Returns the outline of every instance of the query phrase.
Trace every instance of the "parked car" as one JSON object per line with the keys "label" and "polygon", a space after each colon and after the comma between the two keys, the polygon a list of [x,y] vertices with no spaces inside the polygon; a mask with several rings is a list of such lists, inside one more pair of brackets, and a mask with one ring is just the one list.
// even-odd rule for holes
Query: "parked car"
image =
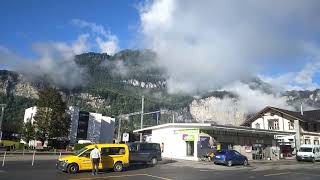
{"label": "parked car", "polygon": [[221,150],[220,152],[219,150],[213,158],[213,160],[215,164],[222,164],[226,165],[230,167],[230,166],[238,164],[245,165],[245,166],[248,165],[248,161],[247,157],[234,150]]}
{"label": "parked car", "polygon": [[[117,172],[123,171],[123,168],[129,166],[129,150],[127,144],[97,144],[99,149],[101,153],[101,163],[99,163],[99,169],[112,169]],[[58,161],[56,165],[57,169],[71,173],[75,173],[82,170],[92,170],[92,164],[90,158],[90,153],[94,148],[95,145],[89,145],[76,152],[72,155],[62,156]]]}
{"label": "parked car", "polygon": [[128,144],[130,153],[129,160],[130,163],[149,163],[152,165],[156,165],[161,159],[162,161],[160,144],[156,143],[147,143],[133,142],[135,143],[130,143]]}
{"label": "parked car", "polygon": [[316,160],[320,160],[320,146],[318,145],[301,145],[301,146],[298,152],[296,157],[297,161],[310,161],[315,162]]}

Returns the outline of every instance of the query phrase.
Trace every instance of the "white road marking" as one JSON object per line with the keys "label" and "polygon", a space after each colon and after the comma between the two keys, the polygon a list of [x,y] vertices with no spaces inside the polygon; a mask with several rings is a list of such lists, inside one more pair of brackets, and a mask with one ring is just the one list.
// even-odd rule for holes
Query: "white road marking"
{"label": "white road marking", "polygon": [[304,173],[294,172],[292,173],[297,174],[309,176],[320,176],[320,174],[316,174]]}
{"label": "white road marking", "polygon": [[284,172],[280,173],[269,174],[263,175],[267,177],[270,176],[275,176],[287,174],[292,173],[290,172]]}

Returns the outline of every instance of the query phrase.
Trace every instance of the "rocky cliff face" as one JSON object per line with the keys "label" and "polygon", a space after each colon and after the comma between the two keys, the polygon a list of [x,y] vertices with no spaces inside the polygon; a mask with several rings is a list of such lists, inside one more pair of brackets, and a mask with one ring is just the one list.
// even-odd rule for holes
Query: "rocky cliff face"
{"label": "rocky cliff face", "polygon": [[31,82],[26,80],[23,76],[24,75],[13,73],[8,71],[4,71],[2,77],[1,75],[0,88],[0,93],[4,94],[8,96],[11,95],[15,96],[19,96],[32,99],[37,99],[38,97],[38,91],[31,83]]}
{"label": "rocky cliff face", "polygon": [[212,97],[208,97],[203,99],[195,100],[190,104],[190,112],[192,116],[196,121],[201,122],[207,122],[219,124],[224,125],[239,125],[245,120],[246,116],[245,112],[241,111],[238,106],[237,103],[237,99],[228,97],[221,99],[223,98]]}
{"label": "rocky cliff face", "polygon": [[[23,75],[15,73],[8,71],[1,71],[2,76],[0,76],[1,77],[0,84],[0,93],[6,96],[21,97],[29,99],[37,99],[39,98],[38,93],[41,88],[36,87],[36,85],[32,82],[26,79]],[[88,106],[93,109],[106,108],[110,107],[109,106],[105,99],[99,96],[95,96],[91,94],[87,93],[72,93],[68,95],[62,91],[61,90],[62,96],[66,99],[68,103],[76,104],[78,103],[74,102],[68,101],[69,99],[76,98],[78,102],[82,102]]]}

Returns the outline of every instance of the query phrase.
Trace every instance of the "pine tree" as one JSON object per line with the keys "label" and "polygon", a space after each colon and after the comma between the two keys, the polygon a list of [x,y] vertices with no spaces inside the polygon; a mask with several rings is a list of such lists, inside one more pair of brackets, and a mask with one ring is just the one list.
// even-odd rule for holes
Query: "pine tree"
{"label": "pine tree", "polygon": [[52,121],[52,110],[46,107],[38,107],[36,114],[34,117],[35,133],[36,139],[42,142],[42,145],[47,141],[49,137],[49,133],[50,125]]}
{"label": "pine tree", "polygon": [[22,130],[22,139],[27,143],[29,143],[30,140],[34,140],[35,138],[35,130],[33,124],[32,125],[31,121],[27,121],[29,122],[24,123]]}
{"label": "pine tree", "polygon": [[39,99],[37,103],[38,110],[34,118],[35,119],[36,135],[39,140],[43,143],[50,138],[54,138],[57,139],[61,138],[65,139],[68,137],[70,125],[71,122],[70,117],[67,112],[67,107],[66,103],[62,99],[62,97],[57,90],[53,88],[49,88],[39,93]]}

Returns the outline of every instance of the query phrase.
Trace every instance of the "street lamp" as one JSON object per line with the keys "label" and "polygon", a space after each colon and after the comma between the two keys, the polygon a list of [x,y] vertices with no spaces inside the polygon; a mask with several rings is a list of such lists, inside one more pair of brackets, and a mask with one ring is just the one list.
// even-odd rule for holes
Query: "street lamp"
{"label": "street lamp", "polygon": [[4,115],[4,110],[6,106],[6,104],[0,104],[1,110],[0,125],[0,143],[2,140],[2,123]]}

